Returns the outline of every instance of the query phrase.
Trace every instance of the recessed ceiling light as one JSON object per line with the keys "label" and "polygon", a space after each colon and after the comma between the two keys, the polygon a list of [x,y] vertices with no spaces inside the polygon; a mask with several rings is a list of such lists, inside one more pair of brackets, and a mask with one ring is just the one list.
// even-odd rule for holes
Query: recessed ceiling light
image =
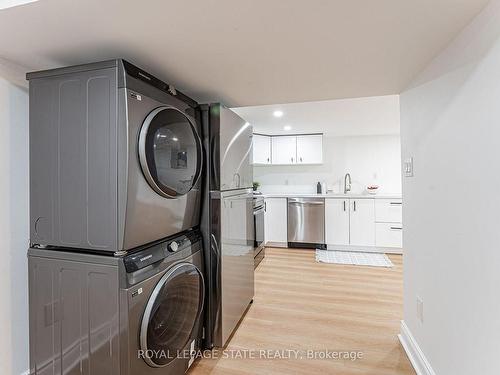
{"label": "recessed ceiling light", "polygon": [[286,125],[282,128],[286,131],[289,131],[293,128],[289,125]]}
{"label": "recessed ceiling light", "polygon": [[173,137],[172,140],[173,141],[178,141],[178,138],[177,137]]}
{"label": "recessed ceiling light", "polygon": [[281,110],[277,110],[273,112],[274,117],[277,117],[278,118],[283,116],[283,112]]}

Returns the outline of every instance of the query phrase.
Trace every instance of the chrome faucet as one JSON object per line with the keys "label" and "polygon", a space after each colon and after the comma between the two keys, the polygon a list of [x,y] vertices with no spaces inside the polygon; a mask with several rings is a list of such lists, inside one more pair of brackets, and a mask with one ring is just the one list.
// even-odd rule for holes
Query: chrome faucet
{"label": "chrome faucet", "polygon": [[345,176],[344,181],[344,194],[346,194],[351,191],[351,177],[349,173],[348,172]]}

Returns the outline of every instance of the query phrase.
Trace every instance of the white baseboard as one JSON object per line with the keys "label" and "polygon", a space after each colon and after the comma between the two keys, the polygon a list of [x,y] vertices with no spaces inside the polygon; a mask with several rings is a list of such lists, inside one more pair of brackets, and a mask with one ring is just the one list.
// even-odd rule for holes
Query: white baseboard
{"label": "white baseboard", "polygon": [[277,247],[286,248],[288,245],[288,243],[284,242],[274,242],[268,241],[267,243],[266,241],[265,247]]}
{"label": "white baseboard", "polygon": [[407,355],[413,367],[418,375],[436,375],[430,364],[411,333],[404,321],[401,321],[401,328],[400,333],[398,336],[399,340]]}
{"label": "white baseboard", "polygon": [[327,249],[330,250],[342,251],[357,252],[383,253],[394,254],[403,254],[403,249],[401,248],[382,247],[370,246],[345,245],[344,245],[327,245]]}
{"label": "white baseboard", "polygon": [[[381,253],[403,255],[403,248],[383,247],[368,246],[348,245],[327,245],[328,250],[346,251],[353,252],[362,252]],[[273,242],[269,241],[265,243],[265,247],[270,247],[287,248],[289,243],[285,242]]]}

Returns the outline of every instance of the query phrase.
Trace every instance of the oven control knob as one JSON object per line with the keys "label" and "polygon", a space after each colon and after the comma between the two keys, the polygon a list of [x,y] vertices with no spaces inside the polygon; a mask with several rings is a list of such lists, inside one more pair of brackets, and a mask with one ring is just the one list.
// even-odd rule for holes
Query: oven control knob
{"label": "oven control knob", "polygon": [[170,251],[174,252],[178,251],[178,249],[179,247],[177,242],[173,241],[169,244],[169,246],[168,247]]}

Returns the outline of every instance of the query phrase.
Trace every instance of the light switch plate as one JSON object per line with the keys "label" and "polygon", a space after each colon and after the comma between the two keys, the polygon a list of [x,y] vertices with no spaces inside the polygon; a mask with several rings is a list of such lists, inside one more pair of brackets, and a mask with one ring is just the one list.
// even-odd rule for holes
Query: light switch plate
{"label": "light switch plate", "polygon": [[413,158],[411,157],[404,159],[403,166],[404,176],[407,177],[412,177],[414,176],[413,167]]}

